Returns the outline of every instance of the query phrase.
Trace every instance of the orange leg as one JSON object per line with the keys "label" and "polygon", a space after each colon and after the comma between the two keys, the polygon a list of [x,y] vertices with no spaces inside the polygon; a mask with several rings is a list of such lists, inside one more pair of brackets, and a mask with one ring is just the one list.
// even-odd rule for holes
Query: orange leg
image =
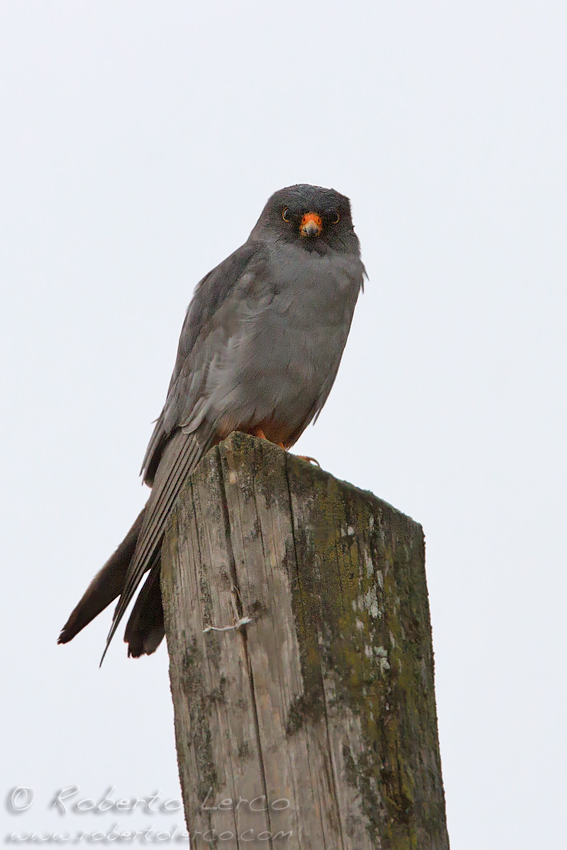
{"label": "orange leg", "polygon": [[[253,429],[254,436],[264,440],[269,441],[264,432],[259,426],[258,426]],[[312,463],[318,466],[320,466],[319,462],[315,458],[308,456],[296,456],[305,461]],[[287,450],[285,445],[281,442],[277,443],[274,443],[284,450]]]}
{"label": "orange leg", "polygon": [[[253,432],[255,436],[261,439],[271,442],[266,436],[263,430],[259,426],[255,427]],[[285,450],[285,447],[283,443],[279,442],[280,443],[274,443],[281,448]]]}

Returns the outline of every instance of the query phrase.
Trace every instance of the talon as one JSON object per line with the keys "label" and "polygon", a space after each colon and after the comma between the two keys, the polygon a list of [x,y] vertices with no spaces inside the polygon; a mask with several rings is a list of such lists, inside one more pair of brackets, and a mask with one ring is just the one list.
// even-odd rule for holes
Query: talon
{"label": "talon", "polygon": [[297,455],[298,458],[315,465],[320,468],[321,468],[320,463],[314,458],[310,456],[305,456]]}

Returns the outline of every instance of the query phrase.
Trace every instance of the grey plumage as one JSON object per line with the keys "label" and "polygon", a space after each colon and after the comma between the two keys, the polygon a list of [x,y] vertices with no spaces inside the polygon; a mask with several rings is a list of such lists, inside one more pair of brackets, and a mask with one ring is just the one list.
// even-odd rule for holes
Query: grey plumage
{"label": "grey plumage", "polygon": [[58,642],[67,642],[120,593],[105,651],[146,571],[151,570],[129,618],[125,636],[131,656],[154,652],[163,636],[163,616],[159,586],[160,550],[166,520],[184,481],[207,450],[235,429],[263,435],[288,449],[321,411],[335,379],[365,273],[347,198],[332,190],[302,184],[277,191],[267,203],[247,242],[201,280],[195,291],[182,328],[176,360],[165,403],[149,443],[142,468],[144,480],[152,489],[146,506],[118,550],[96,576],[63,629]]}

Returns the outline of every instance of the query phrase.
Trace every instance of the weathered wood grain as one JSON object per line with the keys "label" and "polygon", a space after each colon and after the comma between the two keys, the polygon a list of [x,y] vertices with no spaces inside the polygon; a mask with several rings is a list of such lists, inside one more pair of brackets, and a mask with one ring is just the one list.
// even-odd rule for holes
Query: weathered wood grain
{"label": "weathered wood grain", "polygon": [[[235,433],[206,456],[190,478],[173,511],[162,552],[162,582],[179,766],[189,833],[195,848],[285,847],[291,850],[445,850],[448,846],[436,720],[431,637],[421,526],[369,493],[362,492],[266,442]],[[251,619],[246,626],[217,632],[244,617]]]}

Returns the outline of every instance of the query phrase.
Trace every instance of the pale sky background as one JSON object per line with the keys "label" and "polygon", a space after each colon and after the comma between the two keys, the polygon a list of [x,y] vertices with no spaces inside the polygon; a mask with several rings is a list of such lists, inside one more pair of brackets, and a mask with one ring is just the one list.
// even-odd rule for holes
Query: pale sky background
{"label": "pale sky background", "polygon": [[3,717],[2,796],[17,785],[35,788],[34,806],[18,817],[1,808],[1,840],[12,831],[146,827],[169,829],[182,815],[58,816],[47,805],[58,789],[77,784],[80,798],[97,798],[116,785],[115,797],[179,796],[165,645],[151,659],[127,660],[124,644],[116,640],[101,671],[97,667],[110,619],[110,609],[69,646],[55,646],[59,630],[91,578],[122,538],[146,497],[137,475],[151,428],[164,400],[184,313],[197,280],[245,240],[271,191],[297,181],[331,186],[349,195],[369,277],[333,393],[315,428],[309,428],[296,448],[336,475],[369,490],[424,524],[427,539],[427,568],[434,638],[439,729],[452,850],[556,850],[566,846],[565,619],[566,411],[565,407],[567,235],[567,8],[564,2],[513,0],[370,2],[194,2],[5,0],[0,6],[0,209],[1,332],[3,591],[1,595]]}

